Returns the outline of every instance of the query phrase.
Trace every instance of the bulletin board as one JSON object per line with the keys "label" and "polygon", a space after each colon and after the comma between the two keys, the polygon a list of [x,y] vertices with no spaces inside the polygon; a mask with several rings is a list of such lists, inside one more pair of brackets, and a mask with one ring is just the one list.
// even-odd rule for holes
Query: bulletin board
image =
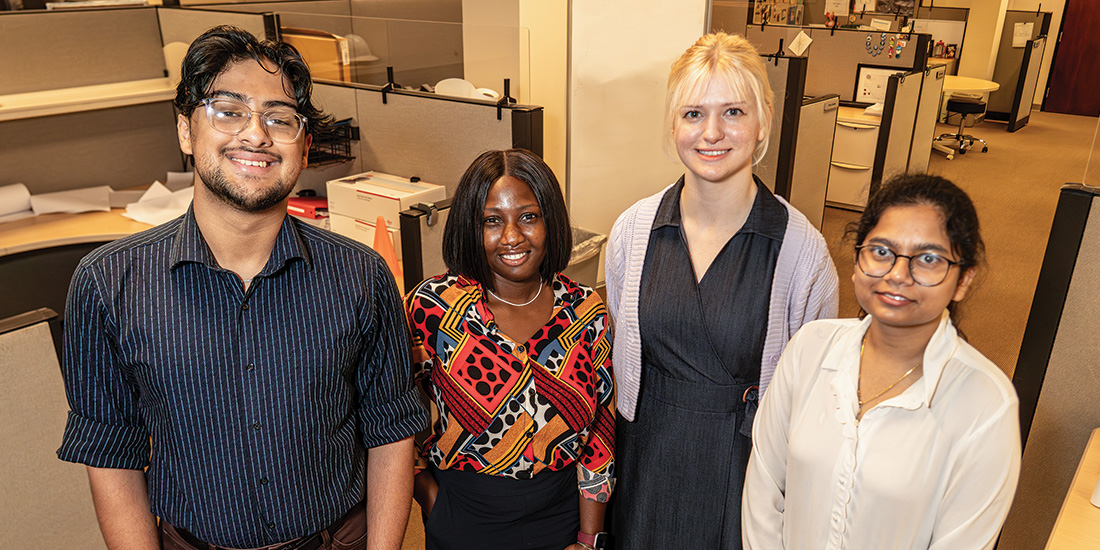
{"label": "bulletin board", "polygon": [[885,103],[888,86],[889,77],[899,72],[898,67],[894,67],[866,64],[857,64],[855,87],[853,97],[855,102],[870,103]]}

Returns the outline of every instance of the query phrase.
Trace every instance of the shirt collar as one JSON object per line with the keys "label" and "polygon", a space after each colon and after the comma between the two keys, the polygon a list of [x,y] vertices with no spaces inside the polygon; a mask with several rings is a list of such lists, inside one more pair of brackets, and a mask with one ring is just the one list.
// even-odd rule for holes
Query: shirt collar
{"label": "shirt collar", "polygon": [[[183,217],[177,231],[171,254],[171,268],[173,269],[185,263],[200,263],[211,269],[225,271],[218,264],[203,235],[195,218],[192,204]],[[288,215],[284,218],[268,261],[257,276],[267,276],[276,273],[289,263],[299,259],[305,262],[307,266],[312,266],[308,250],[292,217]]]}
{"label": "shirt collar", "polygon": [[[739,229],[738,233],[754,233],[778,241],[782,241],[786,230],[787,214],[786,209],[756,175],[752,175],[757,188],[757,194],[749,214],[743,226]],[[680,199],[684,185],[684,176],[681,176],[675,185],[666,191],[659,205],[653,224],[653,229],[668,226],[680,227],[681,223]]]}
{"label": "shirt collar", "polygon": [[[948,363],[956,352],[959,346],[957,331],[950,319],[949,313],[945,310],[942,314],[937,328],[926,347],[923,359],[923,373],[920,379],[901,394],[885,401],[886,405],[913,410],[929,407]],[[838,371],[837,380],[848,380],[850,384],[837,385],[836,389],[854,402],[856,398],[855,386],[858,382],[858,370],[860,359],[860,347],[872,318],[868,316],[862,320],[857,330],[849,332],[839,340],[830,355],[830,359],[824,362],[823,369]]]}

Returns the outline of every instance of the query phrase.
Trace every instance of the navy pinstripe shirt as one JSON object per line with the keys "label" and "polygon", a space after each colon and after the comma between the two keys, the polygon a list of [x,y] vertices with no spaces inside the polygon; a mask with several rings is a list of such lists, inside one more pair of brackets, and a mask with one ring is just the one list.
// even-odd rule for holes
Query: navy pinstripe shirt
{"label": "navy pinstripe shirt", "polygon": [[286,218],[268,262],[245,293],[236,275],[218,266],[190,211],[182,218],[98,248],[81,261],[71,283],[65,315],[64,377],[70,409],[59,458],[103,468],[148,469],[146,474],[153,513],[209,542],[228,547],[258,547],[315,533],[335,521],[365,494],[365,449],[402,439],[426,427],[426,414],[411,384],[408,333],[398,292],[386,264],[373,250],[340,236]]}

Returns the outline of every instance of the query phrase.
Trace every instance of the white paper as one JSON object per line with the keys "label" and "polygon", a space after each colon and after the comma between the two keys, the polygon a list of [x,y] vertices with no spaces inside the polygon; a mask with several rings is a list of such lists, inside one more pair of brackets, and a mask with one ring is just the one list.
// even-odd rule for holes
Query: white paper
{"label": "white paper", "polygon": [[171,190],[159,181],[154,181],[150,186],[136,202],[148,201],[164,197],[171,196],[172,192]]}
{"label": "white paper", "polygon": [[142,197],[144,192],[139,190],[134,190],[118,191],[112,189],[109,196],[110,207],[113,209],[118,208],[123,208],[130,203],[137,202]]}
{"label": "white paper", "polygon": [[847,17],[849,14],[849,0],[826,0],[825,5],[825,13],[831,13],[837,17]]}
{"label": "white paper", "polygon": [[1012,47],[1017,48],[1023,48],[1032,37],[1034,22],[1028,22],[1026,23],[1015,23],[1013,31]]}
{"label": "white paper", "polygon": [[892,23],[891,20],[884,19],[872,18],[870,25],[872,30],[881,31],[890,31]]}
{"label": "white paper", "polygon": [[25,185],[20,183],[0,187],[0,216],[4,216],[28,211],[31,209],[30,194]]}
{"label": "white paper", "polygon": [[193,185],[194,181],[194,172],[170,172],[167,173],[165,185],[169,191],[177,191]]}
{"label": "white paper", "polygon": [[98,186],[88,188],[41,194],[31,196],[31,205],[36,215],[52,213],[78,213],[92,211],[110,211],[110,194],[112,190],[109,186]]}
{"label": "white paper", "polygon": [[160,192],[165,189],[159,182],[155,182],[150,191],[155,187],[159,187],[158,191],[154,192],[155,197],[148,199],[144,198],[138,202],[128,205],[123,216],[133,220],[151,225],[159,225],[183,215],[187,210],[193,198],[193,187],[188,187],[184,189],[166,194]]}
{"label": "white paper", "polygon": [[800,31],[792,41],[788,49],[796,56],[802,56],[803,54],[812,42],[812,40],[804,31]]}
{"label": "white paper", "polygon": [[855,0],[853,11],[857,13],[868,12],[875,13],[875,0]]}
{"label": "white paper", "polygon": [[0,215],[0,223],[10,222],[35,216],[34,212],[30,210],[26,210],[8,214]]}

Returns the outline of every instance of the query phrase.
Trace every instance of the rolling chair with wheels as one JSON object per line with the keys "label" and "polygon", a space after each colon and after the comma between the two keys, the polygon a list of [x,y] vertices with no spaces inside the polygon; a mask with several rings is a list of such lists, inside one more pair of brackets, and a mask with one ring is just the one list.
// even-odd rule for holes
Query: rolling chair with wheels
{"label": "rolling chair with wheels", "polygon": [[957,142],[957,149],[959,154],[965,154],[968,148],[972,148],[976,140],[983,144],[982,149],[983,153],[988,151],[988,144],[982,139],[963,133],[967,115],[978,115],[985,112],[986,103],[978,99],[954,96],[948,99],[946,107],[947,113],[960,114],[958,131],[954,133],[945,133],[937,137],[932,141],[940,141],[949,140]]}

